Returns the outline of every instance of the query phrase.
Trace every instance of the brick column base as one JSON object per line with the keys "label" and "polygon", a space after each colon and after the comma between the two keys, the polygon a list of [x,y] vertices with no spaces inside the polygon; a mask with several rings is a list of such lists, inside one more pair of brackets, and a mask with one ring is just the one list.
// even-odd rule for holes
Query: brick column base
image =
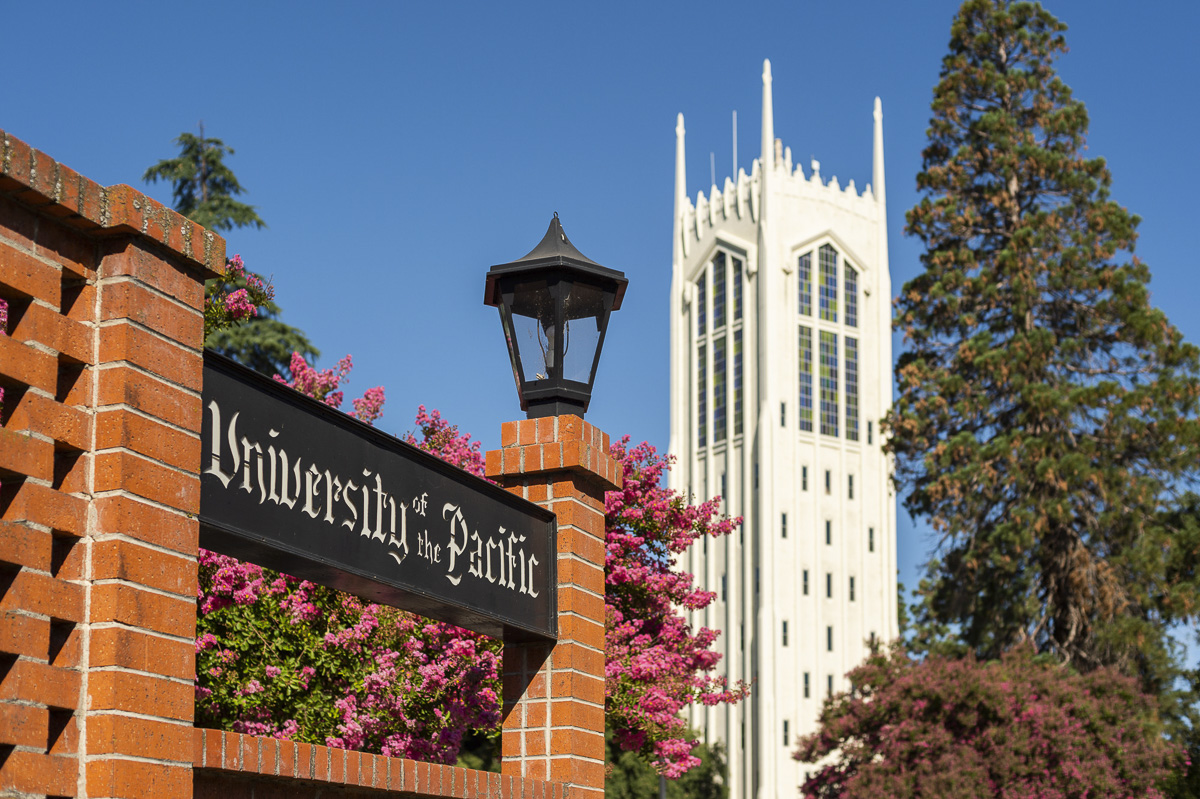
{"label": "brick column base", "polygon": [[602,797],[604,786],[604,494],[621,485],[621,466],[609,456],[609,436],[579,417],[566,415],[503,424],[501,449],[486,453],[486,474],[514,493],[554,511],[558,521],[557,567],[559,640],[552,644],[506,644],[504,652],[504,717],[502,747],[502,774],[569,783],[572,797]]}

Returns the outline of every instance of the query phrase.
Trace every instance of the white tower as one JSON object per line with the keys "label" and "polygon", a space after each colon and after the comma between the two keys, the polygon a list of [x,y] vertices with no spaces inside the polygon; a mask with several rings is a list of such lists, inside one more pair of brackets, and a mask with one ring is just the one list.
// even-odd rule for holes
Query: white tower
{"label": "white tower", "polygon": [[728,748],[731,799],[794,799],[805,768],[791,759],[796,736],[812,731],[826,693],[847,688],[844,675],[864,658],[868,639],[890,640],[897,635],[895,501],[889,485],[890,461],[881,451],[878,421],[888,411],[892,394],[890,281],[886,228],[881,103],[875,99],[873,185],[861,192],[822,176],[815,160],[807,177],[774,136],[770,61],[764,61],[761,154],[748,177],[744,172],[690,201],[686,195],[683,115],[678,115],[671,304],[671,451],[678,459],[670,477],[672,488],[699,498],[723,495],[727,514],[745,517],[740,534],[695,545],[685,565],[717,598],[706,610],[693,614],[693,625],[720,629],[721,674],[753,683],[751,698],[734,708],[692,708],[690,723]]}

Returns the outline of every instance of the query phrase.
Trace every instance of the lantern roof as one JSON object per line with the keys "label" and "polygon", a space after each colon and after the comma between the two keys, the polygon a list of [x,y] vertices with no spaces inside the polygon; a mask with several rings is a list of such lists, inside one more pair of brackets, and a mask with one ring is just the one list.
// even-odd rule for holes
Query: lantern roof
{"label": "lantern roof", "polygon": [[628,281],[623,272],[603,266],[586,257],[567,238],[556,211],[545,235],[536,247],[520,259],[512,262],[492,266],[487,275],[485,291],[485,304],[493,306],[499,305],[499,289],[495,278],[513,273],[542,271],[561,267],[604,281],[611,281],[617,283],[612,311],[619,310]]}

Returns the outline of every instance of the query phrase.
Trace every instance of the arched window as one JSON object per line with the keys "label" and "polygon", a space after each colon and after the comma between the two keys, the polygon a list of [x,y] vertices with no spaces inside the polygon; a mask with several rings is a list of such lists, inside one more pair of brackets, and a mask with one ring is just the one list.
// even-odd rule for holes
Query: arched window
{"label": "arched window", "polygon": [[858,342],[856,338],[846,337],[844,341],[845,345],[845,353],[846,435],[847,440],[854,441],[859,441],[859,417]]}
{"label": "arched window", "polygon": [[812,316],[812,286],[811,263],[811,252],[799,256],[797,270],[799,290],[798,303],[798,314],[805,316]]}
{"label": "arched window", "polygon": [[726,325],[727,267],[726,254],[719,251],[713,261],[713,324],[714,332],[721,329]]}
{"label": "arched window", "polygon": [[820,433],[824,435],[837,437],[838,433],[838,368],[837,335],[832,332],[820,330]]}
{"label": "arched window", "polygon": [[798,338],[799,380],[798,424],[801,431],[811,432],[813,428],[813,376],[812,353],[813,345],[811,328],[805,325],[800,325]]}
{"label": "arched window", "polygon": [[822,245],[819,251],[820,284],[819,289],[819,314],[821,320],[833,322],[837,322],[837,268],[838,252],[828,245]]}
{"label": "arched window", "polygon": [[847,262],[844,269],[845,298],[845,324],[850,327],[857,327],[857,296],[858,272]]}

